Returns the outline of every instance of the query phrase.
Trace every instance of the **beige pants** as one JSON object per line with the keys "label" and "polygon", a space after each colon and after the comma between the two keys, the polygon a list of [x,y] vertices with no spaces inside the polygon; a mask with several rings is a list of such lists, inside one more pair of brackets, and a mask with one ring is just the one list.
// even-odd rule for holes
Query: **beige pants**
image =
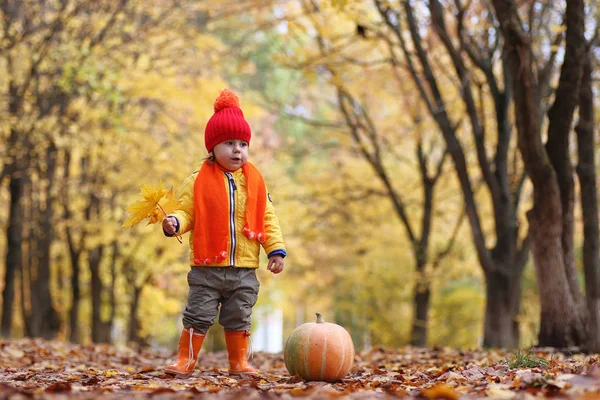
{"label": "beige pants", "polygon": [[183,324],[185,328],[191,327],[200,332],[206,332],[214,322],[219,314],[219,322],[225,330],[238,331],[249,331],[251,326],[251,317],[252,309],[258,298],[259,284],[255,269],[228,267],[206,267],[198,266],[191,268],[187,276],[189,288],[188,303],[183,314]]}

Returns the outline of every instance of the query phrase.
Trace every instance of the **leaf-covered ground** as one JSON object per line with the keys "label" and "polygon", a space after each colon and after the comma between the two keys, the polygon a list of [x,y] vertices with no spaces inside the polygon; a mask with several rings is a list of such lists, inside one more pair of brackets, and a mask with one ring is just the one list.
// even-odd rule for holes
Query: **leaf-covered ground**
{"label": "leaf-covered ground", "polygon": [[376,349],[357,354],[351,373],[341,383],[307,382],[287,374],[282,354],[254,353],[252,363],[262,373],[257,377],[238,378],[227,376],[227,353],[203,353],[192,377],[183,379],[168,377],[161,369],[173,354],[161,352],[120,350],[105,345],[83,346],[32,339],[11,341],[0,341],[0,399],[53,399],[66,398],[89,399],[142,399],[239,398],[258,399],[303,397],[312,399],[333,398],[368,399],[400,397],[456,399],[487,398],[503,399],[507,398],[524,399],[536,397],[600,398],[600,368],[598,355],[568,354],[555,352],[549,349],[518,355],[496,351],[460,351],[448,349],[429,349],[403,348],[395,350]]}

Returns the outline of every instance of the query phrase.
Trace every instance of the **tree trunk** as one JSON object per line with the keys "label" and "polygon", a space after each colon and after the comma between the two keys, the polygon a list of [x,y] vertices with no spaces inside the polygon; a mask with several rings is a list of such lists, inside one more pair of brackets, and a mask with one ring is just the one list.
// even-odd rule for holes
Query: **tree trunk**
{"label": "tree trunk", "polygon": [[514,276],[510,270],[504,270],[495,269],[493,272],[487,273],[485,277],[486,285],[486,301],[484,335],[483,344],[486,347],[503,348],[517,348],[519,345],[519,329],[518,318],[521,296],[521,274]]}
{"label": "tree trunk", "polygon": [[555,171],[559,187],[562,210],[562,236],[561,243],[566,274],[576,306],[584,309],[584,303],[577,275],[574,246],[574,172],[570,157],[570,141],[573,116],[578,104],[580,83],[583,71],[583,62],[586,44],[584,35],[585,17],[583,0],[568,1],[566,13],[567,24],[565,57],[560,74],[559,83],[555,93],[555,100],[548,112],[549,123],[546,149],[550,160]]}
{"label": "tree trunk", "polygon": [[[537,270],[547,285],[539,290],[545,294],[542,298],[543,303],[548,296],[560,297],[554,291],[554,286],[567,282],[569,293],[565,294],[565,303],[558,305],[559,309],[544,312],[544,304],[542,304],[542,318],[540,334],[540,345],[550,345],[560,347],[564,345],[585,345],[585,323],[584,304],[577,276],[574,252],[574,188],[573,171],[569,152],[571,127],[574,111],[578,103],[579,89],[583,68],[585,45],[584,31],[585,17],[583,0],[570,0],[566,7],[566,50],[554,102],[548,113],[549,118],[547,152],[556,175],[551,177],[556,180],[559,190],[558,197],[561,204],[556,204],[554,188],[547,187],[541,194],[552,193],[550,198],[544,196],[537,199],[547,203],[541,207],[559,207],[560,213],[554,215],[558,220],[543,220],[552,229],[553,225],[560,223],[556,230],[560,237],[560,242],[556,249],[562,252],[562,257],[552,260],[556,262],[562,260],[564,275],[555,275],[542,261]],[[564,318],[564,305],[572,303],[574,315],[570,317],[574,326],[557,327],[556,322]],[[552,251],[538,255],[547,259]],[[536,214],[537,221],[541,223],[540,214]],[[544,229],[541,224],[534,229]],[[544,322],[544,314],[550,321]],[[544,235],[540,235],[542,241]],[[542,243],[538,243],[538,249]]]}
{"label": "tree trunk", "polygon": [[533,254],[541,305],[541,324],[538,338],[540,346],[548,346],[561,348],[583,344],[585,338],[584,319],[581,310],[572,296],[566,274],[561,243],[561,230],[562,226],[559,188],[553,174],[547,178],[547,185],[535,188],[534,208],[528,212],[533,246]]}
{"label": "tree trunk", "polygon": [[415,346],[424,347],[427,345],[428,335],[428,312],[430,304],[430,290],[427,284],[421,284],[417,283],[415,286],[415,290],[413,303],[414,309],[411,338],[411,345]]}
{"label": "tree trunk", "polygon": [[104,249],[104,245],[100,245],[89,251],[89,265],[91,276],[91,287],[92,309],[92,341],[95,343],[99,343],[104,342],[105,334],[101,316],[103,286],[100,274],[100,265]]}
{"label": "tree trunk", "polygon": [[26,298],[27,294],[26,284],[28,281],[28,277],[24,268],[25,264],[23,264],[19,271],[20,287],[21,290],[20,295],[21,314],[24,322],[24,332],[26,336],[31,330],[31,322],[27,310]]}
{"label": "tree trunk", "polygon": [[[411,340],[413,346],[425,347],[428,342],[428,313],[430,305],[430,279],[426,276],[425,269],[429,262],[429,256],[428,251],[431,228],[433,217],[434,188],[439,175],[437,172],[433,179],[429,175],[426,159],[423,152],[422,143],[419,141],[417,148],[417,157],[419,161],[423,193],[423,212],[421,224],[421,238],[417,241],[413,241],[413,247],[414,257],[416,261],[416,268],[417,276],[414,291],[413,308],[414,306]],[[438,172],[440,171],[443,164],[443,159],[438,165]]]}
{"label": "tree trunk", "polygon": [[[81,249],[83,245],[83,240],[81,240],[81,246],[77,249],[74,243],[73,234],[69,226],[70,222],[70,212],[68,209],[69,205],[65,203],[65,218],[67,223],[66,234],[72,270],[71,277],[71,288],[72,298],[71,307],[69,313],[69,317],[70,335],[69,340],[74,343],[80,343],[81,339],[79,328],[79,312],[81,295],[79,277],[80,279],[81,267],[80,263]],[[83,238],[84,232],[81,233]]]}
{"label": "tree trunk", "polygon": [[581,205],[583,217],[583,231],[584,235],[583,250],[583,260],[585,276],[586,299],[588,315],[588,341],[586,347],[588,352],[600,353],[600,259],[598,203],[598,196],[596,187],[594,125],[594,96],[592,88],[592,69],[589,49],[584,60],[584,67],[579,96],[579,121],[576,128],[579,160],[577,168],[581,190]]}
{"label": "tree trunk", "polygon": [[134,285],[133,290],[131,294],[130,309],[130,315],[128,331],[128,341],[133,342],[139,345],[142,345],[144,341],[142,339],[139,335],[140,323],[139,316],[139,312],[140,297],[144,286],[138,287]]}
{"label": "tree trunk", "polygon": [[[115,239],[112,244],[112,253],[110,270],[111,276],[109,299],[110,311],[108,320],[104,322],[103,321],[105,337],[102,338],[103,342],[112,343],[113,340],[112,333],[115,320],[117,305],[116,285],[117,277],[117,261],[119,254],[119,242]],[[116,207],[113,203],[111,208],[115,209]]]}
{"label": "tree trunk", "polygon": [[[112,254],[110,267],[111,279],[108,296],[109,296],[108,302],[110,309],[108,320],[103,320],[101,315],[102,303],[102,294],[106,288],[102,283],[100,276],[99,267],[102,257],[104,246],[99,247],[99,251],[98,256],[94,255],[93,266],[93,273],[96,278],[97,284],[92,284],[93,297],[96,301],[94,316],[93,331],[94,342],[99,343],[112,343],[112,330],[116,313],[116,261],[118,257],[118,243],[115,239],[112,244]],[[89,266],[92,267],[92,262]]]}
{"label": "tree trunk", "polygon": [[[505,48],[511,72],[515,104],[515,111],[518,133],[518,146],[523,158],[526,170],[533,184],[534,192],[534,204],[528,215],[535,267],[540,295],[541,309],[541,326],[539,334],[539,345],[546,346],[565,347],[582,344],[584,337],[584,318],[572,290],[571,270],[566,268],[565,257],[570,257],[563,247],[563,207],[560,186],[555,172],[549,162],[542,141],[539,129],[540,124],[539,105],[536,101],[537,88],[532,68],[535,63],[530,45],[521,23],[515,2],[504,0],[493,0],[494,5],[505,41]],[[569,35],[569,30],[583,29],[583,5],[581,0],[574,0],[567,3],[567,60],[578,43],[572,43],[573,35]],[[555,109],[566,110],[562,117],[570,119],[572,115],[567,115],[570,107],[563,103]],[[557,95],[570,97],[569,89],[565,86],[564,90],[557,90]],[[552,134],[557,136],[560,128],[557,124]]]}
{"label": "tree trunk", "polygon": [[[492,250],[492,267],[484,270],[486,289],[486,301],[483,345],[487,347],[511,349],[519,347],[520,340],[518,316],[520,312],[521,290],[522,275],[529,251],[528,241],[524,240],[521,244],[521,248],[517,249],[518,230],[516,223],[515,209],[511,201],[510,192],[502,188],[500,197],[494,204],[494,220],[496,224],[496,245]],[[504,182],[499,176],[498,181]]]}
{"label": "tree trunk", "polygon": [[[70,199],[69,182],[71,178],[70,172],[71,156],[70,151],[65,151],[64,178],[65,184],[64,191],[65,195],[63,201],[65,225],[65,231],[71,264],[71,307],[69,311],[69,321],[70,333],[69,340],[74,343],[81,343],[81,338],[79,328],[79,314],[81,294],[80,284],[81,264],[80,266],[81,253],[84,247],[85,239],[85,232],[82,228],[78,246],[75,244],[75,240],[72,228],[71,229],[72,217],[70,207]],[[82,186],[84,182],[81,182]]]}
{"label": "tree trunk", "polygon": [[[80,343],[81,339],[79,329],[79,314],[80,298],[81,298],[79,282],[80,270],[80,253],[72,249],[72,245],[69,244],[69,249],[71,260],[72,271],[71,280],[71,285],[72,301],[71,308],[69,312],[69,319],[70,333],[69,340],[74,343]],[[73,240],[69,238],[69,242]]]}
{"label": "tree trunk", "polygon": [[6,338],[10,338],[11,334],[14,306],[15,280],[16,273],[22,266],[22,243],[23,239],[22,228],[22,201],[24,186],[22,171],[16,171],[11,176],[9,185],[10,197],[8,226],[6,236],[7,249],[6,258],[5,286],[3,290],[2,315],[2,336]]}
{"label": "tree trunk", "polygon": [[36,199],[36,193],[33,189],[33,186],[30,174],[26,174],[23,179],[24,181],[24,193],[23,198],[29,201],[24,201],[22,221],[23,221],[23,254],[21,268],[21,282],[22,316],[25,324],[25,336],[31,336],[32,326],[31,310],[35,305],[31,303],[34,299],[31,294],[33,281],[35,276],[35,266],[37,254],[37,241],[33,240],[36,236],[34,231],[37,226],[36,222],[39,218],[38,212],[40,207],[32,207],[31,205]]}
{"label": "tree trunk", "polygon": [[57,149],[53,143],[50,143],[47,152],[46,163],[47,183],[46,194],[43,208],[40,212],[39,225],[42,228],[35,231],[38,232],[37,243],[37,274],[32,283],[32,289],[31,293],[32,301],[36,306],[31,308],[32,326],[32,336],[38,336],[48,339],[53,339],[60,328],[60,318],[53,304],[52,295],[50,288],[51,278],[50,270],[51,258],[51,247],[53,240],[53,198],[52,194],[55,177]]}
{"label": "tree trunk", "polygon": [[[5,285],[3,291],[1,330],[3,337],[9,338],[11,334],[14,307],[15,279],[16,272],[22,267],[23,245],[23,230],[22,226],[23,208],[23,195],[25,183],[25,172],[23,168],[25,156],[25,149],[21,146],[22,132],[11,126],[8,144],[13,158],[10,162],[8,167],[11,171],[9,186],[10,198],[6,245],[7,249],[5,265]],[[9,80],[8,86],[9,90],[9,115],[18,119],[18,88],[12,78],[13,74],[13,64],[12,57],[7,57],[7,69]]]}

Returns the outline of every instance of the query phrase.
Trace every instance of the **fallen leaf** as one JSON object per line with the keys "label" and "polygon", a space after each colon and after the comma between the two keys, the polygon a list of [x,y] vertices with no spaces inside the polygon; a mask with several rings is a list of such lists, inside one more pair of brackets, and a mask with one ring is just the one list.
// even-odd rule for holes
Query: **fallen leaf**
{"label": "fallen leaf", "polygon": [[485,392],[487,396],[497,399],[510,399],[516,396],[516,393],[508,389],[508,385],[496,384],[490,384]]}
{"label": "fallen leaf", "polygon": [[439,384],[431,388],[421,390],[421,395],[429,399],[438,399],[455,400],[459,398],[460,394],[453,389],[446,385],[442,384]]}
{"label": "fallen leaf", "polygon": [[70,392],[71,390],[71,384],[66,382],[57,382],[45,388],[45,392],[53,393]]}
{"label": "fallen leaf", "polygon": [[118,375],[122,374],[117,370],[111,369],[113,370],[108,370],[104,371],[103,375],[109,378]]}
{"label": "fallen leaf", "polygon": [[25,353],[21,350],[17,348],[14,348],[10,346],[9,346],[2,350],[6,353],[13,358],[20,358],[24,357]]}

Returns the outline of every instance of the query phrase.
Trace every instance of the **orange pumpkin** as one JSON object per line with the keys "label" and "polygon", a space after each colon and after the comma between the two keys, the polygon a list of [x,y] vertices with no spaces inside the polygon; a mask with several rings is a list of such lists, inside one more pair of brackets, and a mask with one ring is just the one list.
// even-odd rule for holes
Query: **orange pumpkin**
{"label": "orange pumpkin", "polygon": [[289,373],[293,376],[297,374],[306,381],[320,381],[333,382],[340,381],[352,368],[355,353],[352,340],[348,332],[342,326],[332,323],[328,323],[323,320],[321,314],[317,313],[317,321],[300,325],[290,335],[286,341],[284,352],[285,365]]}

